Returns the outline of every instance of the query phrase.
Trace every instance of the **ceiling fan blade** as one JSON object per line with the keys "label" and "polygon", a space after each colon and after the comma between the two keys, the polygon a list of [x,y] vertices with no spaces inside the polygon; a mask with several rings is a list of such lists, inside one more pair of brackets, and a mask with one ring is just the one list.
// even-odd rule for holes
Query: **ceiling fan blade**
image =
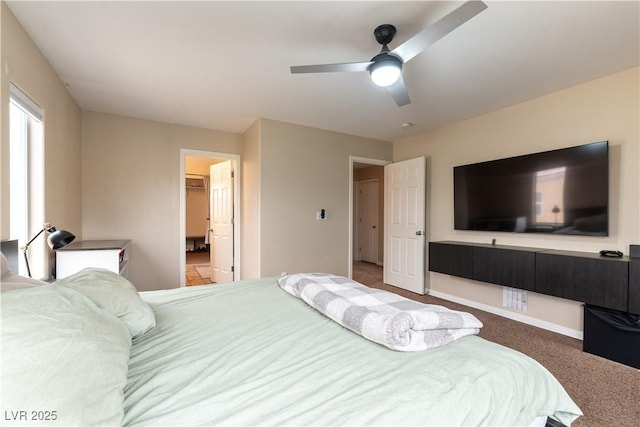
{"label": "ceiling fan blade", "polygon": [[367,71],[368,67],[373,63],[369,61],[369,62],[346,63],[330,64],[307,65],[299,66],[290,66],[291,73],[308,73],[331,72],[350,72]]}
{"label": "ceiling fan blade", "polygon": [[393,84],[385,88],[394,99],[399,108],[412,102],[411,101],[404,81],[402,75],[401,75],[397,81]]}
{"label": "ceiling fan blade", "polygon": [[405,63],[420,53],[426,48],[487,8],[487,5],[481,1],[468,1],[461,6],[450,13],[391,51],[390,53],[400,57]]}

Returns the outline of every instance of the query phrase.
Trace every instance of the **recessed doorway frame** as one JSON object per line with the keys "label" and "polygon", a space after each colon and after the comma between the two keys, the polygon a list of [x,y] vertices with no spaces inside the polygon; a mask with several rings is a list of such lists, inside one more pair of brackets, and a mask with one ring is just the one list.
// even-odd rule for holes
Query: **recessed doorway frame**
{"label": "recessed doorway frame", "polygon": [[348,277],[352,279],[353,267],[353,246],[354,242],[353,238],[354,226],[353,220],[354,214],[354,164],[356,163],[365,164],[373,166],[385,166],[392,163],[392,161],[354,156],[349,156],[349,170],[348,177],[349,175],[348,190],[349,194],[348,198],[349,202],[348,229]]}
{"label": "recessed doorway frame", "polygon": [[180,287],[186,287],[186,258],[184,255],[186,252],[186,184],[185,159],[187,156],[208,158],[227,159],[233,161],[234,171],[233,183],[234,187],[234,229],[233,233],[234,245],[234,266],[233,281],[240,280],[241,229],[241,197],[240,193],[241,185],[241,155],[235,154],[189,149],[180,149],[180,178],[179,183],[180,187],[179,230],[180,272]]}

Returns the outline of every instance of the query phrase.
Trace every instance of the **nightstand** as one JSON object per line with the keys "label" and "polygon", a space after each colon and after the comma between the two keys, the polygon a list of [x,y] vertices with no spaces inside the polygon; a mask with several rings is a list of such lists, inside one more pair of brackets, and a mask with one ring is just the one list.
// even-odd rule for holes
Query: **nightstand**
{"label": "nightstand", "polygon": [[103,268],[117,273],[128,279],[129,271],[129,252],[130,240],[86,240],[84,241],[76,241],[60,249],[56,250],[56,279],[62,279],[88,267]]}

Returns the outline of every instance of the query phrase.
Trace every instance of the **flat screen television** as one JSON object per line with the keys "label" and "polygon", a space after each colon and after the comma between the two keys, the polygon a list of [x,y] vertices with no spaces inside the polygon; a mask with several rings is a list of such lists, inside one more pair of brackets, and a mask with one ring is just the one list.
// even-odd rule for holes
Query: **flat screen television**
{"label": "flat screen television", "polygon": [[454,167],[454,221],[456,230],[471,230],[530,233],[549,233],[569,235],[608,236],[608,219],[609,179],[608,141],[604,141],[573,147]]}

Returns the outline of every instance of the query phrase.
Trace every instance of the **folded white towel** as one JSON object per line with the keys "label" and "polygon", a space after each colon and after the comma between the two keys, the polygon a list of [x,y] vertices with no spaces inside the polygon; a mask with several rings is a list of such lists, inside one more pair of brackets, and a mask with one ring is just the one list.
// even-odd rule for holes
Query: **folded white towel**
{"label": "folded white towel", "polygon": [[395,350],[404,351],[420,351],[442,346],[464,336],[478,333],[483,324],[470,313],[454,311],[441,306],[425,304],[405,298],[399,295],[379,289],[368,287],[345,277],[321,273],[302,273],[281,277],[278,282],[281,288],[302,300],[334,321],[366,338]]}

